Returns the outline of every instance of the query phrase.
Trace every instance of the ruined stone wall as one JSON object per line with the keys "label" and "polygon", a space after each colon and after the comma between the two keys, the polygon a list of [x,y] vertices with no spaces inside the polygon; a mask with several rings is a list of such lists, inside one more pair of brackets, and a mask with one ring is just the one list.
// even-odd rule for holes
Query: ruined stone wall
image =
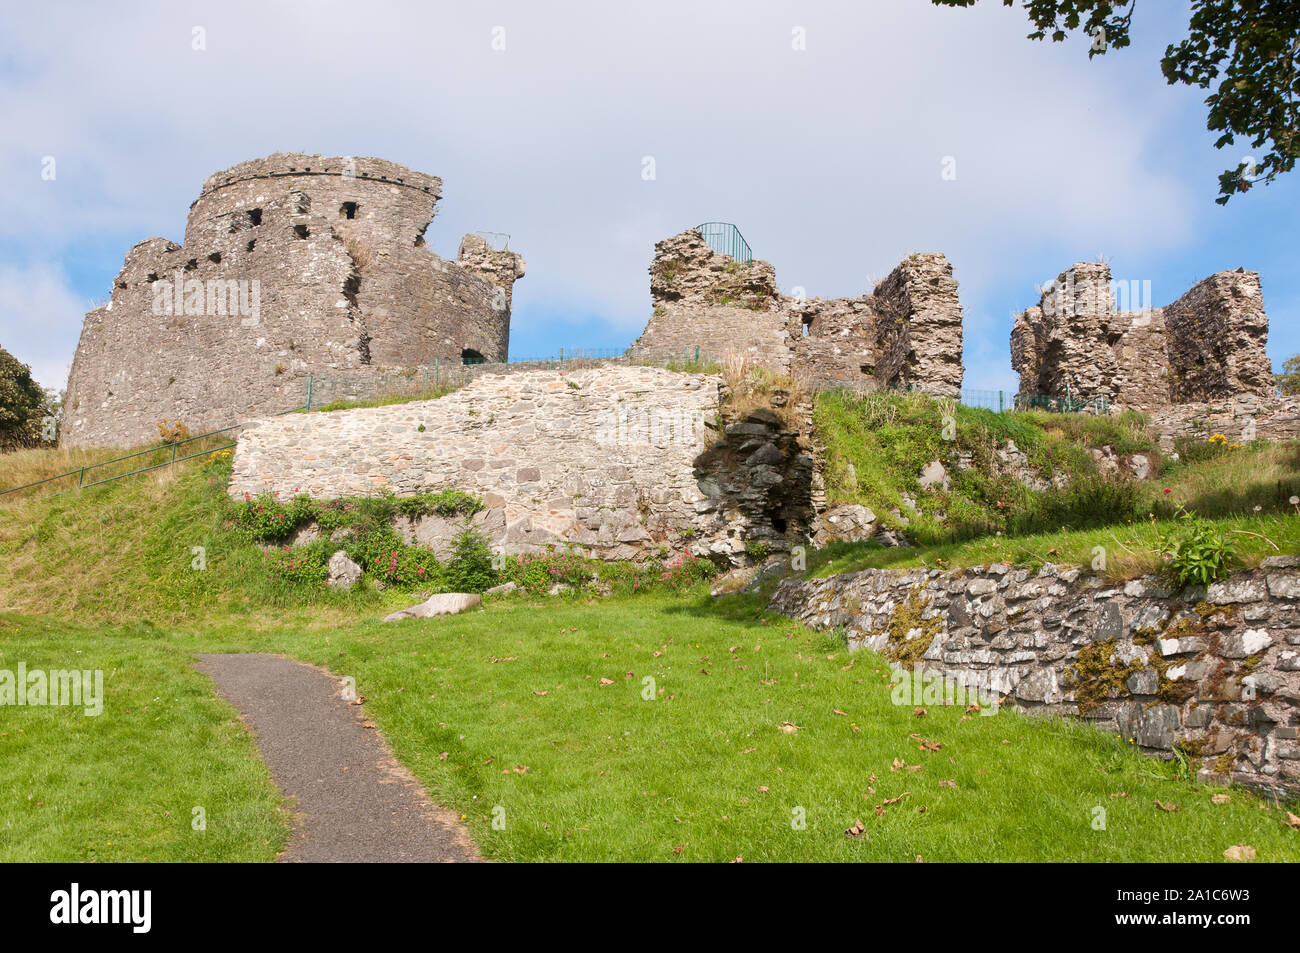
{"label": "ruined stone wall", "polygon": [[571,370],[541,370],[483,376],[444,398],[382,407],[284,416],[252,424],[242,431],[234,458],[230,494],[275,492],[285,497],[301,491],[317,498],[459,489],[481,495],[488,510],[478,519],[494,545],[508,552],[531,552],[550,544],[571,544],[589,555],[623,560],[659,550],[688,551],[729,563],[746,561],[746,542],[765,541],[771,550],[786,549],[806,531],[812,462],[803,451],[797,432],[766,410],[728,421],[720,404],[720,377],[680,374],[654,367],[612,365]]}
{"label": "ruined stone wall", "polygon": [[647,327],[628,352],[632,358],[690,354],[696,349],[718,361],[735,354],[792,376],[807,388],[847,387],[870,390],[886,387],[910,388],[944,396],[958,396],[962,377],[961,308],[950,264],[941,254],[910,255],[871,295],[833,299],[787,297],[778,291],[773,266],[763,261],[740,262],[710,249],[699,230],[692,229],[658,243],[650,270],[653,312]]}
{"label": "ruined stone wall", "polygon": [[1192,758],[1203,781],[1219,778],[1295,794],[1300,792],[1300,556],[1267,558],[1261,569],[1240,573],[1207,588],[1174,593],[1149,576],[1116,585],[1074,569],[1048,565],[1035,572],[1002,564],[962,570],[869,571],[808,580],[790,577],[779,585],[770,608],[818,628],[845,627],[851,651],[866,647],[895,659],[919,658],[923,668],[949,674],[966,686],[1007,696],[1004,703],[1026,711],[1076,715],[1116,732],[1151,754],[1170,758],[1176,744]]}
{"label": "ruined stone wall", "polygon": [[425,248],[424,235],[440,193],[441,180],[377,159],[278,154],[215,174],[206,181],[188,216],[184,246],[156,237],[133,246],[113,286],[111,302],[87,315],[69,381],[61,439],[66,446],[127,446],[158,438],[157,422],[179,420],[195,433],[229,425],[257,414],[288,409],[292,395],[304,393],[306,375],[459,360],[466,353],[504,361],[508,349],[510,282],[523,274],[522,259],[510,253],[493,252],[471,240],[462,245],[463,265],[442,260]]}
{"label": "ruined stone wall", "polygon": [[950,263],[942,254],[913,254],[904,260],[874,291],[871,297],[874,308],[880,316],[877,325],[877,360],[876,375],[883,385],[919,390],[935,396],[959,397],[962,383],[962,311]]}
{"label": "ruined stone wall", "polygon": [[720,360],[737,354],[784,373],[789,369],[788,321],[776,284],[774,268],[767,262],[756,260],[744,264],[711,250],[698,230],[693,229],[657,243],[650,272],[653,312],[645,331],[626,352],[631,359],[659,359],[672,355],[692,356],[695,348],[712,360]]}
{"label": "ruined stone wall", "polygon": [[1271,363],[1266,354],[1268,326],[1258,274],[1239,270],[1214,274],[1201,282],[1174,303],[1163,309],[1168,334],[1172,397],[1175,402],[1221,399],[1244,394],[1270,396],[1274,393]]}
{"label": "ruined stone wall", "polygon": [[1167,452],[1175,449],[1175,442],[1179,437],[1202,441],[1215,434],[1223,434],[1230,442],[1246,444],[1256,439],[1278,442],[1300,440],[1300,396],[1275,397],[1247,394],[1222,401],[1173,405],[1150,412],[1151,428],[1159,440],[1161,449]]}
{"label": "ruined stone wall", "polygon": [[1241,270],[1210,275],[1169,306],[1135,311],[1116,311],[1109,267],[1103,263],[1077,263],[1046,287],[1038,304],[1017,317],[1011,335],[1012,366],[1020,376],[1020,391],[1025,394],[1087,398],[1103,396],[1118,405],[1148,411],[1199,401],[1219,401],[1237,395],[1273,396],[1271,365],[1266,354],[1267,323],[1257,274]]}

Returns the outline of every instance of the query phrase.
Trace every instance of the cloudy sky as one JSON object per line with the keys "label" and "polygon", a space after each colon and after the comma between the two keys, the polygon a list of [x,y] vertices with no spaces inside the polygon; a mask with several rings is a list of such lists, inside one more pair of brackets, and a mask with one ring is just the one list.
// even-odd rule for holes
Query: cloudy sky
{"label": "cloudy sky", "polygon": [[[105,298],[129,246],[154,234],[180,241],[189,204],[211,172],[277,151],[380,156],[443,178],[443,201],[427,236],[436,253],[454,258],[461,234],[481,229],[509,233],[529,272],[515,288],[511,357],[552,354],[560,348],[622,348],[638,335],[650,313],[647,272],[655,241],[705,220],[734,221],[759,257],[773,262],[781,288],[823,297],[862,294],[910,251],[943,251],[952,262],[966,309],[966,387],[1014,390],[1007,344],[1013,313],[1038,300],[1035,288],[1076,260],[1108,259],[1116,279],[1152,281],[1153,304],[1167,304],[1208,273],[1241,266],[1260,272],[1272,327],[1269,350],[1275,364],[1298,351],[1300,174],[1216,206],[1216,174],[1250,152],[1246,144],[1216,152],[1204,124],[1203,92],[1164,84],[1157,61],[1165,45],[1185,35],[1187,3],[1139,4],[1132,47],[1088,62],[1086,42],[1034,43],[1023,11],[985,0],[972,10],[935,8],[926,0],[657,0],[654,4],[594,2],[221,2],[10,4],[0,36],[0,181],[6,185],[0,227],[0,342],[49,386],[63,386],[86,309]],[[46,156],[55,159],[55,179],[41,178]],[[956,179],[943,178],[945,156],[955,160]],[[655,178],[642,177],[646,156],[653,157]]]}

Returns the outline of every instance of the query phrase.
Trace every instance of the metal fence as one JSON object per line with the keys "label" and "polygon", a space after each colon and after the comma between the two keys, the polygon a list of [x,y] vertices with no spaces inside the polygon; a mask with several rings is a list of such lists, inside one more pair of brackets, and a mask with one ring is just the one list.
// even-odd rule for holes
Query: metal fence
{"label": "metal fence", "polygon": [[748,263],[753,260],[750,246],[734,224],[722,222],[707,222],[697,226],[709,247],[714,251],[731,257],[740,263]]}
{"label": "metal fence", "polygon": [[1109,399],[1103,397],[1084,399],[1067,396],[1061,397],[1048,395],[1016,393],[999,390],[973,390],[963,389],[959,401],[965,406],[1002,412],[1009,410],[1041,410],[1064,413],[1088,413],[1096,415],[1110,415]]}

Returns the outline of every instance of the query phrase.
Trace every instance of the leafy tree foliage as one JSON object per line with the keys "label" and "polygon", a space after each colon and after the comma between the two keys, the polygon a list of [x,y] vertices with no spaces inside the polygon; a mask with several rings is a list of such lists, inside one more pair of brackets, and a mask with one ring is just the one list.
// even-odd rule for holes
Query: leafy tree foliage
{"label": "leafy tree foliage", "polygon": [[[1234,195],[1293,169],[1300,147],[1300,69],[1300,2],[1296,0],[1192,0],[1187,38],[1167,47],[1160,66],[1167,82],[1215,89],[1207,98],[1207,129],[1221,133],[1214,146],[1221,149],[1243,139],[1253,150],[1266,149],[1262,157],[1252,156],[1220,174],[1218,204],[1224,204]],[[1024,6],[1034,29],[1028,38],[1063,41],[1070,32],[1081,31],[1093,38],[1088,58],[1130,45],[1129,31],[1137,0],[1024,0]],[[931,0],[937,5],[970,7],[978,0]],[[1016,0],[1002,0],[1007,7]]]}
{"label": "leafy tree foliage", "polygon": [[1282,373],[1275,373],[1274,380],[1283,395],[1291,395],[1300,394],[1300,355],[1295,355],[1283,362]]}
{"label": "leafy tree foliage", "polygon": [[52,441],[56,434],[46,418],[57,418],[58,398],[44,390],[32,379],[30,367],[20,362],[7,351],[0,347],[0,451],[5,451],[36,446],[44,441]]}

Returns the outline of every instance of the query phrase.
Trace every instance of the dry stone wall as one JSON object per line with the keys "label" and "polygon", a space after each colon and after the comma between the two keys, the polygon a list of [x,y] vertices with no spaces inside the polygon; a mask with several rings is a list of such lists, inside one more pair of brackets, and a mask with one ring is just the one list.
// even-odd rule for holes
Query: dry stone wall
{"label": "dry stone wall", "polygon": [[789,372],[806,388],[847,387],[871,390],[888,387],[916,389],[940,396],[959,396],[962,377],[962,314],[951,266],[941,254],[910,255],[868,296],[834,299],[787,297],[778,291],[773,266],[763,261],[740,262],[710,249],[700,231],[693,229],[657,243],[650,271],[653,313],[642,336],[628,349],[630,358],[691,354],[695,348],[717,360],[735,354],[783,373]]}
{"label": "dry stone wall", "polygon": [[1044,566],[1036,571],[1000,564],[961,570],[867,571],[818,579],[787,578],[777,587],[770,608],[818,628],[844,628],[851,650],[868,647],[908,666],[910,659],[977,692],[994,693],[1021,710],[1076,715],[1116,732],[1149,753],[1168,758],[1177,746],[1192,758],[1202,779],[1225,779],[1296,794],[1300,788],[1300,556],[1279,556],[1208,587],[1175,593],[1151,576],[1115,584],[1071,567]]}
{"label": "dry stone wall", "polygon": [[[746,561],[746,543],[765,541],[769,550],[785,549],[806,530],[811,459],[804,451],[798,433],[769,411],[758,411],[728,421],[720,408],[720,377],[682,374],[647,366],[602,366],[570,371],[539,370],[481,377],[446,397],[383,407],[283,416],[249,425],[239,437],[229,491],[234,496],[272,492],[284,497],[301,492],[320,498],[460,489],[480,495],[488,508],[475,519],[494,545],[506,552],[535,552],[549,545],[571,545],[591,556],[629,560],[657,550],[688,551],[729,564]],[[406,528],[414,538],[437,545],[451,533],[451,526],[430,523]]]}
{"label": "dry stone wall", "polygon": [[158,438],[157,421],[182,421],[193,433],[231,425],[253,415],[288,409],[304,390],[307,375],[347,372],[363,376],[378,368],[477,358],[505,361],[508,351],[511,287],[524,270],[520,256],[491,249],[478,236],[466,236],[458,262],[443,261],[428,250],[423,239],[442,189],[440,180],[380,159],[277,154],[217,173],[206,181],[188,216],[184,246],[155,237],[133,246],[113,286],[111,302],[87,314],[69,381],[61,439],[66,446],[127,446]]}

